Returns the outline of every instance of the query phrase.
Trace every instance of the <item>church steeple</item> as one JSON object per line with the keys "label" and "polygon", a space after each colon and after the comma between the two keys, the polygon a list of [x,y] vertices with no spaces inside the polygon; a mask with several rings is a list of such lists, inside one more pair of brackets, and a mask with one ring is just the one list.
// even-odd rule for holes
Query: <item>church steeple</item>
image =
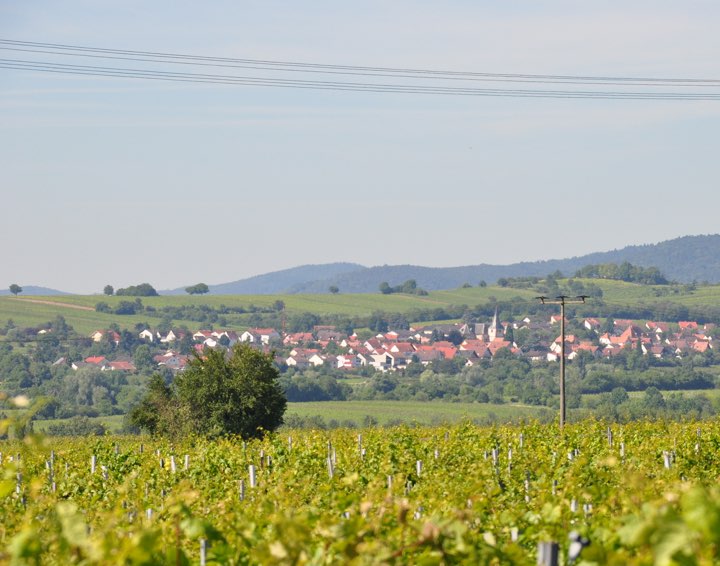
{"label": "church steeple", "polygon": [[503,337],[503,331],[498,318],[498,307],[496,307],[492,322],[488,330],[488,337],[490,341],[492,341],[499,337]]}

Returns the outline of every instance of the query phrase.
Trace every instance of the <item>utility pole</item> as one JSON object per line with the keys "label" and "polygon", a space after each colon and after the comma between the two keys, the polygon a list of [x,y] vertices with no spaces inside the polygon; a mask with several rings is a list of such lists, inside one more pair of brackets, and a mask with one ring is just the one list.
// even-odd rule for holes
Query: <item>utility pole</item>
{"label": "utility pole", "polygon": [[543,304],[559,304],[561,308],[561,335],[560,378],[560,413],[559,422],[560,430],[563,430],[566,419],[565,371],[566,356],[565,333],[565,304],[584,304],[587,296],[583,295],[575,297],[569,297],[561,294],[554,299],[542,296],[536,298]]}

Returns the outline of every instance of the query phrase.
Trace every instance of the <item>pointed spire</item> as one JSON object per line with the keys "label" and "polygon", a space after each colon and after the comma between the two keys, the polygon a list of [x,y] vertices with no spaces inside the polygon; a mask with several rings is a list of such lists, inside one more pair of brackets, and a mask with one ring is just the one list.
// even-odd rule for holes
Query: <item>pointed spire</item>
{"label": "pointed spire", "polygon": [[499,329],[498,312],[498,307],[496,306],[495,312],[493,318],[492,325],[491,325],[496,331]]}
{"label": "pointed spire", "polygon": [[490,341],[496,340],[494,339],[502,336],[503,334],[502,329],[499,323],[498,314],[498,307],[496,307],[492,322],[488,330],[488,337]]}

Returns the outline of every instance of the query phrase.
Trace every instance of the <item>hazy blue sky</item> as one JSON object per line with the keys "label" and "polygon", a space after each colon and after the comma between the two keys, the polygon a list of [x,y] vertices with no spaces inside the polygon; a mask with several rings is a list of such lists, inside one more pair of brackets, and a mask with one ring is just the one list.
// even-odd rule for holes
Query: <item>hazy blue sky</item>
{"label": "hazy blue sky", "polygon": [[[159,289],[203,282],[214,284],[307,263],[353,261],[369,265],[406,263],[445,266],[560,258],[693,234],[718,232],[720,102],[526,99],[359,93],[171,83],[125,79],[55,75],[0,69],[1,284],[42,285],[74,292],[100,292],[106,283],[119,287],[148,281]],[[387,1],[344,2],[72,0],[0,3],[0,37],[7,39],[228,57],[338,64],[508,73],[719,78],[719,2]],[[0,58],[20,56],[0,51]]]}

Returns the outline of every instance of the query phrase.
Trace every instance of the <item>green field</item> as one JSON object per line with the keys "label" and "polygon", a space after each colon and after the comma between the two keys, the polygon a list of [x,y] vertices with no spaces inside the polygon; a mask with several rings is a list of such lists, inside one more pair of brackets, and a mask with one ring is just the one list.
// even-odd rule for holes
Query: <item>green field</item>
{"label": "green field", "polygon": [[[157,309],[167,306],[206,305],[213,307],[270,307],[278,300],[284,301],[287,314],[310,312],[322,315],[366,316],[375,311],[407,313],[419,309],[428,310],[460,305],[474,306],[487,303],[491,298],[501,301],[516,299],[533,300],[538,292],[532,290],[497,287],[473,287],[430,292],[427,296],[397,294],[383,295],[378,293],[364,294],[248,295],[165,296],[141,298],[143,305]],[[141,322],[153,323],[159,320],[146,313],[141,315],[117,315],[93,312],[95,305],[102,301],[113,307],[123,300],[135,300],[131,297],[93,295],[87,296],[69,295],[40,297],[24,296],[17,297],[6,296],[0,297],[0,324],[11,318],[17,326],[28,327],[43,325],[61,314],[79,333],[88,333],[115,323],[124,328],[130,328]],[[617,305],[635,305],[639,303],[672,302],[688,306],[720,306],[720,285],[702,286],[692,291],[683,286],[645,286],[617,281],[597,280],[583,280],[603,288],[605,303]],[[241,330],[247,327],[238,316],[230,314],[226,328]],[[190,321],[179,321],[193,327],[203,325]],[[46,305],[30,301],[43,301]]]}
{"label": "green field", "polygon": [[[423,425],[448,424],[468,420],[503,422],[517,422],[523,419],[529,419],[551,414],[551,409],[512,404],[496,405],[492,404],[401,401],[330,401],[324,402],[288,403],[285,419],[294,415],[302,418],[321,417],[326,424],[335,421],[339,424],[352,422],[361,427],[367,417],[371,417],[380,425],[403,423]],[[111,433],[118,433],[123,425],[124,415],[111,416],[90,418],[89,422],[102,424]],[[70,421],[67,419],[46,419],[33,421],[33,429],[38,432],[46,432],[50,426]],[[10,409],[2,411],[10,418],[18,411]]]}
{"label": "green field", "polygon": [[289,403],[286,416],[295,415],[302,417],[321,416],[326,422],[333,420],[339,422],[352,421],[361,426],[366,416],[370,416],[382,425],[400,422],[427,425],[458,422],[465,419],[498,420],[502,422],[517,421],[524,418],[532,418],[548,412],[549,409],[511,404],[501,405],[481,403],[459,403],[404,401],[330,401],[324,402]]}
{"label": "green field", "polygon": [[[94,417],[87,419],[92,423],[97,423],[102,424],[109,433],[117,433],[122,429],[123,423],[124,415],[112,415],[114,416]],[[70,420],[68,419],[47,419],[43,420],[37,420],[33,421],[33,430],[37,432],[46,432],[50,426],[67,422]]]}
{"label": "green field", "polygon": [[[706,396],[709,399],[714,401],[720,399],[720,389],[686,389],[684,390],[660,390],[664,397],[675,394],[682,395],[686,397],[692,397],[702,395]],[[627,395],[631,398],[640,398],[645,395],[645,391],[629,391]],[[603,395],[603,393],[594,393],[592,394],[583,394],[581,397],[590,399],[597,398]]]}

